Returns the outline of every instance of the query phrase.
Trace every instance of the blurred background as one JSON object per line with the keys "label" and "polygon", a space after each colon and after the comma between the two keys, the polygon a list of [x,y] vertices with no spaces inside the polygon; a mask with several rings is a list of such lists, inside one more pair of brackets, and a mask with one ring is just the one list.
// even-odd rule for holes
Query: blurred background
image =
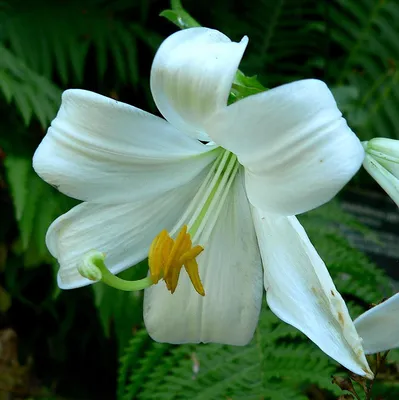
{"label": "blurred background", "polygon": [[[179,28],[158,14],[172,6],[165,0],[37,0],[33,1],[9,0],[0,3],[0,399],[83,399],[230,399],[315,400],[336,399],[342,391],[331,383],[331,375],[345,372],[298,332],[277,320],[265,306],[253,343],[243,348],[215,345],[193,345],[175,346],[153,343],[142,327],[142,293],[125,293],[97,284],[92,287],[62,292],[56,286],[57,264],[47,251],[44,239],[49,224],[76,203],[40,180],[31,169],[31,158],[58,109],[62,91],[68,88],[81,88],[94,91],[157,114],[149,89],[149,73],[154,54],[161,41]],[[263,85],[269,88],[298,79],[313,77],[327,82],[353,130],[364,140],[377,136],[399,138],[399,93],[397,64],[399,60],[399,2],[395,0],[236,0],[185,0],[183,6],[201,25],[218,29],[236,41],[248,34],[250,42],[240,68],[246,75],[256,74]],[[396,291],[397,267],[397,209],[365,173],[361,171],[338,200],[300,218],[329,268],[340,291],[348,302],[353,317]],[[374,399],[399,399],[398,354],[393,351],[374,388]],[[128,279],[143,277],[147,271],[146,261],[121,275]]]}

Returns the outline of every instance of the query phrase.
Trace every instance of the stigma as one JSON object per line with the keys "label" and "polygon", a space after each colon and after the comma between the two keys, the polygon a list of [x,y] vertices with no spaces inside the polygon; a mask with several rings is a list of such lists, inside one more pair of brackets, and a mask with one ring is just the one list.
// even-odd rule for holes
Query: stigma
{"label": "stigma", "polygon": [[205,292],[199,274],[196,257],[205,249],[201,246],[197,245],[193,246],[190,234],[187,231],[187,225],[184,225],[175,239],[173,239],[166,230],[161,231],[155,238],[150,246],[148,260],[151,279],[154,284],[158,283],[160,279],[164,280],[169,291],[173,294],[176,289],[181,270],[183,266],[188,274],[194,288],[201,296],[205,296]]}

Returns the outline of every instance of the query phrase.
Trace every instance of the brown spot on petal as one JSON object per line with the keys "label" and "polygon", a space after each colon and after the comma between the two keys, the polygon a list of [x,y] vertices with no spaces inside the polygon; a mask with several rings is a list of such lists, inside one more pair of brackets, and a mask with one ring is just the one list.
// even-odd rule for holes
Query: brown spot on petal
{"label": "brown spot on petal", "polygon": [[335,294],[333,290],[331,290],[331,294],[334,298],[335,296]]}
{"label": "brown spot on petal", "polygon": [[345,321],[344,323],[344,318],[342,312],[338,312],[338,320],[342,327],[343,325],[344,327]]}

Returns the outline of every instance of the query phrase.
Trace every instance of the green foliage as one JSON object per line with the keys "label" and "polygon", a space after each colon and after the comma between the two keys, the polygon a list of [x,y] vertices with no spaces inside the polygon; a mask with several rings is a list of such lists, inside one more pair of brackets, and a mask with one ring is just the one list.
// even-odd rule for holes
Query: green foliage
{"label": "green foliage", "polygon": [[257,94],[267,89],[258,81],[257,76],[248,77],[244,75],[241,71],[237,71],[232,86],[229,99],[229,104],[249,96],[252,95]]}
{"label": "green foliage", "polygon": [[164,17],[177,26],[181,29],[186,29],[188,28],[201,26],[191,15],[184,10],[180,1],[181,0],[172,0],[171,2],[172,10],[164,10],[159,15]]}
{"label": "green foliage", "polygon": [[[4,24],[4,40],[17,57],[24,61],[28,66],[50,80],[55,70],[63,85],[72,82],[80,84],[83,80],[89,50],[93,48],[96,55],[95,63],[99,81],[104,79],[107,68],[114,67],[121,83],[129,83],[136,85],[138,78],[136,43],[127,23],[122,20],[112,18],[113,13],[124,11],[117,8],[116,10],[111,6],[105,6],[103,1],[83,1],[67,1],[61,8],[57,2],[39,1],[33,5],[23,1],[14,2],[12,10]],[[29,39],[33,36],[37,39],[33,42]],[[110,66],[108,55],[112,55]]]}
{"label": "green foliage", "polygon": [[[337,0],[321,2],[310,0],[292,0],[237,2],[226,0],[200,2],[193,0],[173,1],[170,10],[161,12],[168,4],[157,1],[105,0],[37,1],[9,0],[0,2],[0,115],[3,121],[0,142],[0,194],[1,210],[0,239],[0,324],[15,326],[20,337],[22,356],[36,359],[36,373],[46,386],[74,399],[100,398],[91,384],[95,378],[101,397],[103,385],[114,378],[114,360],[131,338],[129,345],[121,359],[118,386],[118,399],[211,399],[215,398],[252,399],[281,399],[334,398],[338,393],[329,375],[339,371],[338,367],[300,333],[277,319],[265,305],[254,340],[246,347],[211,345],[192,345],[176,346],[154,343],[140,327],[142,322],[142,294],[125,293],[99,285],[54,297],[54,260],[47,251],[44,238],[47,228],[54,219],[76,204],[39,179],[31,168],[31,157],[59,106],[61,90],[71,87],[82,87],[124,100],[148,110],[153,106],[148,87],[148,76],[153,54],[164,37],[174,31],[158,13],[182,29],[200,24],[220,30],[236,41],[247,35],[250,42],[240,68],[246,74],[258,74],[260,80],[269,88],[297,79],[319,77],[328,83],[350,124],[363,140],[374,136],[399,137],[396,131],[399,101],[397,64],[399,21],[399,3],[395,0]],[[333,203],[301,218],[316,247],[330,269],[338,288],[347,300],[353,317],[359,314],[369,305],[392,293],[391,281],[341,236],[340,228],[342,224],[372,235]],[[375,395],[385,399],[398,398],[398,352],[392,352],[390,365],[375,385]],[[233,85],[230,102],[265,89],[257,80],[239,73]],[[125,279],[137,279],[146,273],[144,264],[122,274]],[[79,365],[87,363],[85,350],[90,348],[99,356],[88,361],[95,371],[79,370]],[[62,386],[62,376],[68,376],[67,386]],[[102,361],[108,366],[95,368]],[[71,371],[77,371],[75,377],[69,378]],[[98,382],[98,376],[104,376],[103,382]],[[107,358],[112,351],[114,359]]]}
{"label": "green foliage", "polygon": [[10,190],[14,200],[15,213],[19,228],[20,234],[20,241],[16,244],[14,249],[19,253],[24,254],[24,263],[26,267],[38,266],[44,262],[53,262],[52,258],[49,254],[45,242],[45,238],[46,232],[50,224],[61,214],[69,209],[74,203],[74,201],[60,194],[54,189],[39,178],[33,170],[31,160],[25,158],[10,155],[6,159],[5,164]]}
{"label": "green foliage", "polygon": [[[111,71],[119,78],[116,87],[128,84],[136,87],[139,82],[137,39],[143,40],[152,45],[159,42],[154,34],[138,23],[134,24],[116,17],[132,6],[127,2],[117,2],[106,6],[103,1],[95,0],[65,2],[61,7],[57,2],[37,1],[33,4],[21,0],[10,3],[3,16],[0,13],[0,24],[2,31],[0,46],[0,88],[7,102],[14,101],[27,126],[33,116],[39,120],[42,126],[46,127],[55,114],[60,102],[61,91],[52,81],[54,77],[60,80],[63,87],[70,85],[81,85],[91,54],[95,55],[94,63],[98,81],[104,80]],[[143,1],[135,9],[135,13],[140,13],[142,22],[146,17],[146,5]]]}
{"label": "green foliage", "polygon": [[[204,399],[232,397],[236,399],[257,399],[261,398],[284,399],[307,399],[295,386],[307,386],[317,382],[320,387],[330,387],[329,375],[336,369],[317,349],[304,343],[300,334],[288,327],[282,326],[271,312],[265,309],[261,315],[258,329],[254,339],[248,346],[242,347],[226,346],[213,344],[207,345],[188,345],[173,347],[164,344],[152,343],[140,357],[140,366],[132,365],[129,387],[134,387],[138,399]],[[127,349],[126,357],[122,359],[121,370],[126,376],[126,362],[129,351],[133,351],[133,345]],[[132,393],[127,390],[117,398],[125,400],[132,399]],[[283,339],[297,339],[298,343],[294,345]],[[319,374],[320,370],[326,373],[324,377]]]}
{"label": "green foliage", "polygon": [[[271,87],[297,79],[305,77],[314,77],[324,68],[326,54],[325,50],[326,38],[316,32],[326,26],[324,6],[326,2],[319,2],[315,7],[315,2],[311,0],[281,0],[275,1],[259,0],[239,6],[239,12],[227,0],[219,2],[213,10],[213,25],[237,41],[246,34],[250,40],[248,49],[241,64],[243,72],[251,74],[258,74],[267,87]],[[188,0],[185,3],[186,9],[192,10],[192,2]]]}
{"label": "green foliage", "polygon": [[342,1],[332,2],[328,9],[331,27],[330,36],[332,43],[339,48],[342,55],[332,65],[329,71],[339,85],[348,85],[356,88],[359,92],[356,110],[348,115],[350,121],[354,123],[364,138],[370,138],[375,136],[398,137],[397,127],[399,120],[396,110],[398,106],[398,77],[397,65],[398,59],[398,46],[397,33],[399,26],[399,3],[395,1],[385,1],[363,0],[356,2],[350,2]]}
{"label": "green foliage", "polygon": [[[109,373],[116,360],[117,349],[126,345],[136,324],[141,322],[141,296],[113,291],[97,285],[93,299],[89,287],[81,291],[83,299],[79,300],[79,291],[62,293],[56,289],[56,272],[59,266],[46,248],[45,237],[49,225],[59,216],[78,203],[62,195],[39,178],[32,169],[32,155],[59,107],[63,88],[80,86],[117,97],[121,88],[137,89],[138,85],[147,86],[146,79],[139,81],[138,47],[155,49],[161,41],[159,33],[146,27],[149,6],[147,2],[83,0],[62,2],[36,1],[32,3],[18,0],[0,2],[0,114],[2,121],[0,143],[0,335],[2,327],[11,324],[18,327],[21,357],[33,357],[40,361],[28,378],[36,381],[36,372],[54,390],[56,384],[62,393],[74,399],[96,397],[98,392],[106,396],[115,382],[106,378],[98,390],[80,377],[84,375],[91,382],[97,371],[80,373],[80,364],[89,363]],[[78,354],[73,360],[68,354],[70,347]],[[63,375],[75,383],[64,386]],[[93,361],[93,346],[99,359]],[[2,349],[7,348],[0,344],[0,365],[2,358]],[[31,388],[32,398],[36,398],[36,389]],[[46,367],[40,367],[41,360],[46,360]],[[80,361],[79,352],[84,356],[84,362]],[[110,363],[108,355],[112,352],[113,358]],[[86,324],[78,323],[82,318]],[[125,272],[131,278],[132,272]]]}
{"label": "green foliage", "polygon": [[55,114],[59,106],[60,102],[61,91],[53,83],[25,65],[23,61],[3,46],[0,43],[0,89],[7,103],[14,101],[20,112],[26,125],[28,124],[33,116],[38,119],[43,127],[46,127]]}
{"label": "green foliage", "polygon": [[[259,324],[252,342],[246,347],[227,346],[214,344],[170,346],[149,341],[144,329],[134,335],[121,360],[118,385],[118,400],[130,400],[134,398],[146,400],[155,399],[174,400],[193,399],[200,400],[224,398],[244,399],[299,400],[308,399],[311,394],[318,393],[323,396],[340,394],[339,389],[331,383],[331,375],[341,372],[340,368],[300,332],[279,320],[265,305],[261,313]],[[352,248],[342,236],[340,228],[343,224],[358,230],[360,226],[353,218],[342,211],[337,203],[333,202],[302,217],[302,221],[314,244],[327,264],[337,286],[342,295],[349,300],[348,304],[353,318],[365,310],[369,304],[380,301],[384,296],[392,295],[391,282],[380,269],[375,266],[359,251]],[[376,395],[397,389],[397,380],[393,382],[379,382],[375,389]]]}
{"label": "green foliage", "polygon": [[[143,295],[142,291],[138,292],[131,292],[121,291],[110,287],[102,283],[93,285],[95,304],[98,309],[99,317],[106,337],[110,337],[112,333],[115,333],[118,341],[118,353],[121,355],[131,336],[133,328],[141,323],[142,319],[142,305]],[[137,280],[145,277],[148,271],[148,265],[146,260],[118,275],[123,279],[130,280]]]}

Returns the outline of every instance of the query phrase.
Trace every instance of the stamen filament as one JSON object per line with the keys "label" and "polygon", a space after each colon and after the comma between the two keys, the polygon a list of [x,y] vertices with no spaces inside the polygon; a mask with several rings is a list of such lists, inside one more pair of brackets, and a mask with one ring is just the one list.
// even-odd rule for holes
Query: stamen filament
{"label": "stamen filament", "polygon": [[[222,207],[226,198],[229,189],[234,179],[240,165],[237,162],[237,157],[231,153],[227,153],[231,157],[228,162],[226,169],[216,188],[209,202],[203,210],[201,210],[201,214],[203,217],[199,219],[200,223],[196,231],[193,235],[193,241],[195,242],[199,240],[199,236],[207,225],[210,216],[216,216],[220,214],[215,212],[215,207],[219,212]],[[217,218],[214,218],[213,224],[211,224],[210,229],[206,229],[209,234],[216,222]],[[223,193],[221,198],[219,198],[221,193]]]}
{"label": "stamen filament", "polygon": [[[215,186],[217,186],[217,183],[223,171],[227,161],[231,153],[227,151],[225,151],[222,156],[217,168],[215,174],[202,198],[203,200],[197,207],[196,211],[192,216],[188,224],[188,226],[193,227],[199,216],[203,211],[206,205],[211,194],[214,190]],[[194,236],[197,231],[197,229],[193,232],[193,228],[191,228],[190,233]]]}
{"label": "stamen filament", "polygon": [[220,152],[219,156],[216,159],[212,167],[209,171],[203,182],[191,202],[190,205],[177,223],[176,222],[175,228],[171,232],[172,237],[183,224],[187,223],[187,219],[191,214],[193,209],[197,210],[201,210],[201,207],[199,207],[198,200],[202,200],[205,196],[205,193],[210,186],[210,182],[213,178],[215,173],[215,169],[220,163],[226,152]]}
{"label": "stamen filament", "polygon": [[[217,206],[216,210],[212,210],[214,215],[218,216],[224,204],[230,188],[235,178],[239,168],[239,163],[235,162],[228,181],[225,188],[221,198],[217,204]],[[203,236],[208,237],[216,224],[217,218],[214,218],[212,222],[205,225],[206,221],[204,224],[204,228],[206,225],[206,231],[203,232]],[[204,221],[206,218],[205,216]]]}

